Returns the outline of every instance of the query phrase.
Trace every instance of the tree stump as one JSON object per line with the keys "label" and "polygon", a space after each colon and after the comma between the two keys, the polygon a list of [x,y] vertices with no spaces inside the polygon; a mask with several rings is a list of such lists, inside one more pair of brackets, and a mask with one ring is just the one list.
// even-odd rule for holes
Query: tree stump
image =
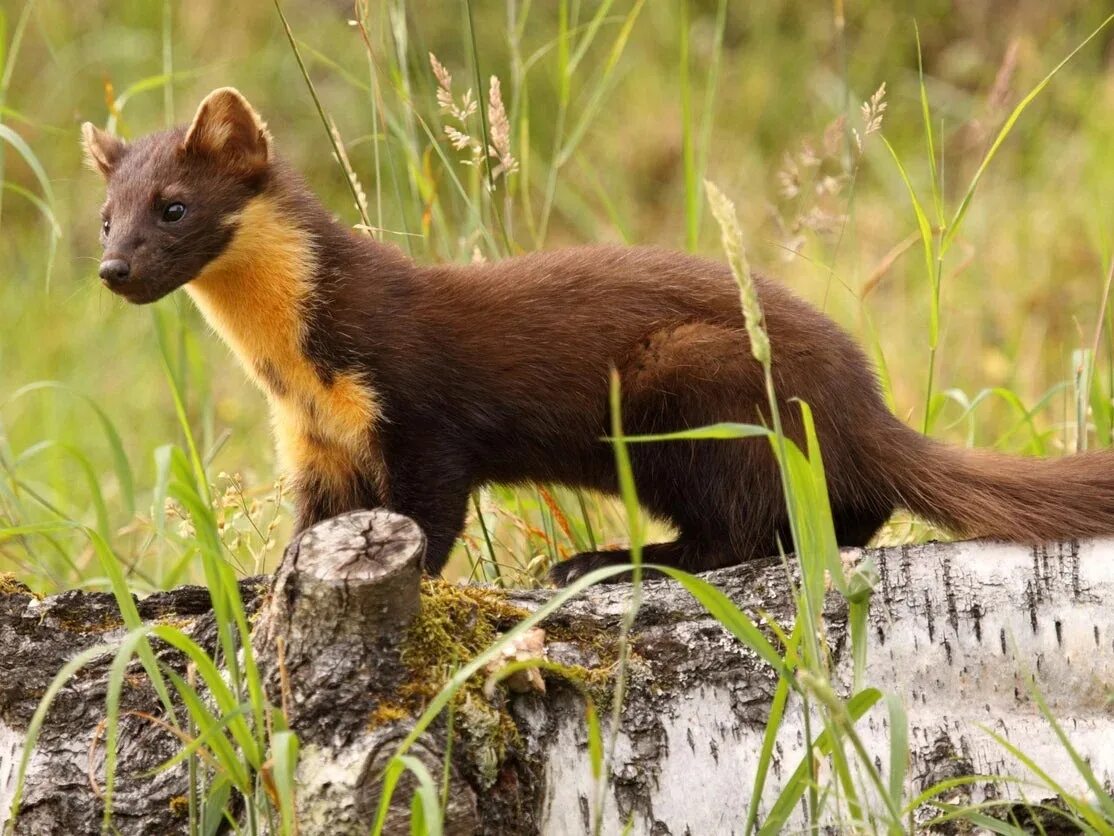
{"label": "tree stump", "polygon": [[[378,706],[392,704],[406,673],[401,661],[402,644],[420,607],[419,585],[426,539],[414,521],[383,509],[350,513],[321,523],[303,533],[287,549],[254,634],[272,701],[286,707],[288,722],[301,741],[298,810],[302,833],[366,834],[377,809],[384,768],[409,728],[406,722],[373,723],[372,718]],[[472,833],[476,828],[475,800],[470,790],[451,769],[452,801],[446,815],[446,832]],[[408,776],[401,781],[386,832],[409,833],[409,799],[414,786]],[[436,776],[443,772],[443,740],[424,734],[411,752]]]}
{"label": "tree stump", "polygon": [[287,548],[255,631],[255,641],[272,696],[281,695],[290,725],[304,742],[341,745],[362,728],[381,695],[396,688],[404,675],[400,660],[400,636],[404,636],[419,608],[419,583],[426,539],[417,525],[405,517],[380,509],[358,512],[328,520],[306,531]]}

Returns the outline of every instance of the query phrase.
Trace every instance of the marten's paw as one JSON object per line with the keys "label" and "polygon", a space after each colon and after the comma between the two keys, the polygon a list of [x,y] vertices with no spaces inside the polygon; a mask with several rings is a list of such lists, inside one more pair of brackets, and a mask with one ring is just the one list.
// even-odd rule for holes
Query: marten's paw
{"label": "marten's paw", "polygon": [[[560,587],[566,586],[597,569],[629,563],[631,558],[628,550],[617,550],[615,551],[589,552],[576,555],[553,566],[549,572],[549,577],[553,584]],[[603,583],[629,582],[631,578],[630,572],[622,572],[599,581]]]}

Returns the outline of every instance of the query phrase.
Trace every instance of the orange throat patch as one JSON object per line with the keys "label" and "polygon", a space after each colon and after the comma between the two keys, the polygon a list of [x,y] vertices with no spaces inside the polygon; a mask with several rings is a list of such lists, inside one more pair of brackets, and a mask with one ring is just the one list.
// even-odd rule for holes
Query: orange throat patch
{"label": "orange throat patch", "polygon": [[342,371],[326,384],[302,349],[308,328],[306,313],[315,261],[309,233],[286,221],[273,199],[263,196],[252,199],[237,216],[238,227],[227,249],[185,287],[210,325],[231,348],[251,377],[268,396],[280,465],[286,472],[309,473],[340,495],[355,490],[357,473],[367,474],[383,488],[384,471],[377,449],[375,429],[380,414],[375,392],[362,375]]}

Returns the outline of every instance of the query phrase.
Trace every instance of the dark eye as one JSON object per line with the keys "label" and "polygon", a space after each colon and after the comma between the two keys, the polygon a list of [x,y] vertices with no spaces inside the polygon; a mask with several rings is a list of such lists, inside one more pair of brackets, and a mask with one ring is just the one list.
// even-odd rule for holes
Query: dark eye
{"label": "dark eye", "polygon": [[173,223],[181,220],[186,214],[186,207],[181,202],[175,202],[166,206],[161,217],[163,221]]}
{"label": "dark eye", "polygon": [[111,226],[110,220],[106,218],[102,222],[102,234],[106,236],[109,234]]}

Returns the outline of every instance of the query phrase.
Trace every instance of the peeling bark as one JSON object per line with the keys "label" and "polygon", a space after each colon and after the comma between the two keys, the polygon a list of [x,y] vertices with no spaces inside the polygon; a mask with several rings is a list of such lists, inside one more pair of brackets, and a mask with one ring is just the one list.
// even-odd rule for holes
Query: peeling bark
{"label": "peeling bark", "polygon": [[[903,696],[910,722],[910,792],[950,776],[1025,772],[981,727],[1003,734],[1074,792],[1083,790],[1077,771],[1032,702],[1023,677],[1028,671],[1083,757],[1107,786],[1114,780],[1114,711],[1114,541],[1035,548],[989,543],[936,544],[866,551],[882,579],[871,604],[868,683]],[[378,801],[381,770],[409,728],[415,707],[402,698],[418,674],[405,661],[419,613],[437,602],[417,593],[422,534],[406,519],[378,510],[324,522],[291,546],[270,588],[259,580],[243,583],[243,597],[255,615],[255,646],[273,703],[285,705],[302,742],[298,806],[301,833],[365,833]],[[741,833],[776,676],[756,656],[740,646],[675,582],[650,580],[632,635],[631,681],[604,801],[604,831],[617,834],[630,819],[637,834]],[[574,684],[546,673],[546,693],[496,693],[492,705],[463,702],[454,715],[448,833],[577,833],[587,829],[596,795],[588,760],[581,688],[604,686],[629,586],[593,588],[545,621],[547,658],[583,672],[587,681]],[[99,643],[117,644],[124,633],[111,595],[72,592],[42,600],[11,588],[0,597],[0,819],[9,808],[24,730],[52,676],[74,654]],[[94,832],[102,812],[89,780],[103,771],[103,747],[89,747],[102,718],[110,652],[106,652],[60,692],[33,754],[16,833]],[[175,739],[135,715],[124,718],[114,824],[123,833],[181,832],[184,770],[171,770],[148,780],[136,777],[178,748]],[[788,627],[793,615],[789,576],[779,561],[762,561],[705,576],[751,614],[764,610]],[[205,589],[181,588],[139,602],[145,620],[169,620],[212,649],[216,635]],[[760,808],[764,813],[804,750],[800,712],[790,704]],[[851,679],[847,613],[838,595],[827,600],[828,639],[844,684]],[[506,630],[513,608],[534,609],[552,592],[512,592],[488,613],[478,597],[475,616]],[[448,731],[443,720],[430,728],[412,751],[440,778]],[[858,724],[868,748],[883,765],[888,760],[887,716],[877,707]],[[125,690],[125,709],[159,714],[159,705],[137,664]],[[1017,793],[1008,786],[985,783],[950,796],[960,802]],[[406,833],[410,791],[404,785],[397,794],[390,830]],[[514,733],[497,747],[492,741],[491,717],[513,718]],[[165,664],[181,670],[184,662],[167,648],[156,648]]]}
{"label": "peeling bark", "polygon": [[[23,834],[94,833],[100,830],[103,807],[92,782],[103,784],[104,745],[92,746],[104,716],[109,671],[116,648],[125,634],[116,601],[111,594],[73,591],[41,600],[24,590],[9,588],[0,595],[0,823],[6,823],[14,794],[25,730],[55,674],[76,654],[102,644],[109,648],[75,676],[57,695],[41,732],[30,763],[16,832]],[[174,737],[130,711],[162,716],[161,705],[137,661],[129,667],[122,695],[119,757],[120,775],[114,806],[114,824],[123,833],[168,833],[182,830],[187,809],[178,802],[185,790],[185,770],[169,771],[143,781],[131,777],[158,766],[181,747]],[[208,591],[199,587],[182,587],[171,592],[155,594],[137,603],[144,621],[173,623],[210,651],[217,644]],[[241,591],[249,611],[253,612],[264,584],[260,578],[242,582]],[[186,672],[183,658],[156,645],[159,660],[181,675]]]}

